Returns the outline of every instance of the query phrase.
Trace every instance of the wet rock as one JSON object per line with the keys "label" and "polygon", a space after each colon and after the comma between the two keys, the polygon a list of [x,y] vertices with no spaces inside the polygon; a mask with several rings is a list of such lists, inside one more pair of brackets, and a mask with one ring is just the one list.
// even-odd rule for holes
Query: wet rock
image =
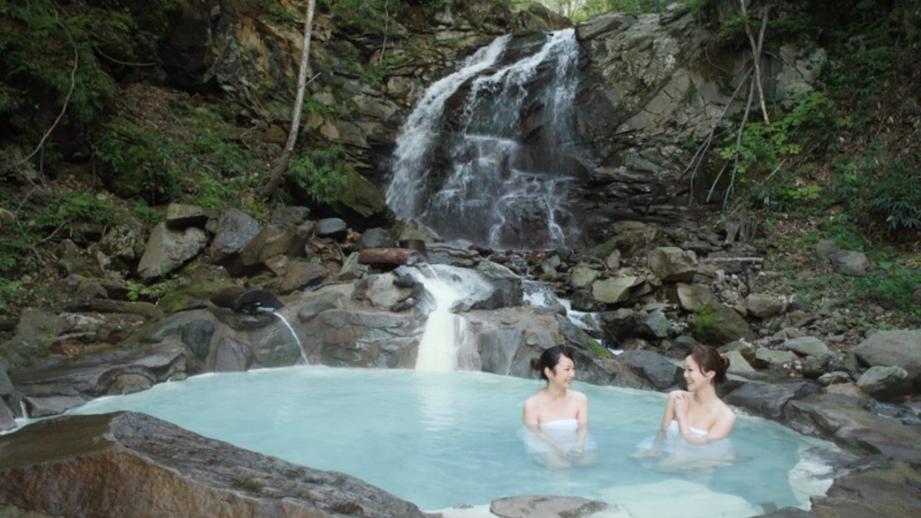
{"label": "wet rock", "polygon": [[365,300],[375,308],[389,309],[412,295],[411,289],[396,285],[394,274],[379,274],[375,275],[370,275],[358,282],[352,296],[356,300]]}
{"label": "wet rock", "polygon": [[193,355],[197,358],[202,361],[206,359],[210,351],[211,343],[215,330],[215,326],[213,321],[204,319],[197,319],[181,323],[180,332],[181,341],[188,346]]}
{"label": "wet rock", "polygon": [[831,352],[827,345],[821,340],[815,337],[809,336],[804,337],[789,339],[784,342],[783,347],[788,350],[792,351],[805,356],[829,356]]}
{"label": "wet rock", "polygon": [[[0,432],[11,430],[16,428],[15,416],[9,408],[3,398],[0,398]],[[0,515],[2,515],[2,508],[0,508]]]}
{"label": "wet rock", "polygon": [[153,386],[156,380],[149,376],[137,373],[126,373],[116,376],[109,388],[108,393],[114,395],[122,395],[137,392],[148,389]]}
{"label": "wet rock", "polygon": [[29,396],[22,399],[26,404],[30,417],[37,418],[60,414],[70,409],[81,405],[86,402],[88,398],[76,396]]}
{"label": "wet rock", "polygon": [[867,338],[856,347],[855,352],[859,359],[872,366],[897,366],[905,369],[916,384],[921,382],[921,330],[898,330],[894,331],[879,331]]}
{"label": "wet rock", "polygon": [[248,370],[253,361],[253,353],[246,345],[230,337],[225,336],[219,342],[215,350],[213,365],[211,370],[215,372],[240,372]]}
{"label": "wet rock", "polygon": [[418,251],[406,248],[363,248],[359,254],[358,261],[361,264],[372,265],[381,268],[394,268],[398,266],[415,264],[422,261],[422,256]]}
{"label": "wet rock", "polygon": [[831,255],[830,258],[834,269],[840,273],[851,276],[861,276],[865,274],[869,266],[869,262],[865,254],[861,252],[845,251],[841,251]]}
{"label": "wet rock", "polygon": [[816,516],[855,517],[904,517],[921,515],[921,474],[910,466],[903,462],[895,462],[889,467],[853,473],[837,478],[824,496],[816,496],[812,498],[812,511]]}
{"label": "wet rock", "polygon": [[629,367],[636,373],[648,380],[658,390],[662,390],[679,385],[681,378],[681,371],[679,367],[663,356],[652,351],[641,350],[625,351],[615,359],[620,363]]}
{"label": "wet rock", "polygon": [[[70,416],[34,424],[15,434],[0,437],[0,502],[15,502],[18,507],[57,515],[65,508],[70,515],[135,517],[146,516],[214,516],[217,510],[229,516],[306,516],[331,517],[345,514],[393,518],[421,518],[425,515],[414,506],[349,475],[315,470],[238,448],[224,442],[206,438],[144,414],[120,412],[93,416]],[[54,444],[55,448],[37,449],[35,444]]]}
{"label": "wet rock", "polygon": [[698,269],[698,262],[696,254],[692,251],[686,251],[676,247],[660,247],[655,249],[649,254],[648,261],[649,268],[655,273],[657,277],[666,282],[684,282],[692,280]]}
{"label": "wet rock", "polygon": [[233,208],[227,210],[218,221],[214,237],[208,250],[209,259],[215,263],[221,262],[241,252],[246,245],[260,232],[261,227],[257,221],[246,213]]}
{"label": "wet rock", "polygon": [[891,458],[917,464],[921,463],[921,451],[915,446],[921,442],[921,430],[903,425],[894,420],[874,415],[860,407],[858,401],[851,397],[840,394],[815,394],[802,399],[791,400],[786,406],[784,412],[787,423],[801,433],[834,438],[835,441],[857,451],[882,454]]}
{"label": "wet rock", "polygon": [[764,294],[750,294],[745,300],[745,307],[748,313],[760,319],[767,319],[782,313],[785,307],[783,300],[776,296]]}
{"label": "wet rock", "polygon": [[174,270],[196,256],[206,246],[208,238],[202,229],[195,227],[189,227],[179,231],[169,229],[165,223],[159,223],[152,231],[144,252],[136,270],[142,279],[149,280],[162,276]]}
{"label": "wet rock", "polygon": [[339,307],[342,299],[343,295],[339,293],[325,293],[308,300],[302,304],[298,312],[298,320],[301,322],[306,322],[313,318],[325,310],[332,309]]}
{"label": "wet rock", "polygon": [[605,511],[605,517],[610,513],[612,517],[625,517],[630,515],[615,505],[612,510],[606,502],[589,500],[581,497],[563,496],[518,496],[498,499],[491,502],[490,507],[490,512],[495,515],[504,518],[586,518],[600,511]]}
{"label": "wet rock", "polygon": [[367,274],[369,270],[368,266],[359,263],[360,254],[357,252],[353,252],[348,256],[340,269],[337,276],[339,280],[346,281],[360,278]]}
{"label": "wet rock", "polygon": [[791,381],[793,382],[770,383],[759,383],[753,382],[745,383],[727,395],[725,399],[727,403],[745,408],[757,415],[774,419],[779,419],[783,414],[784,407],[791,399],[803,397],[817,392],[821,389],[816,383],[805,381]]}
{"label": "wet rock", "polygon": [[500,264],[490,261],[482,261],[477,265],[476,270],[493,288],[493,293],[486,299],[476,303],[472,308],[477,309],[494,309],[504,307],[520,306],[523,302],[523,296],[522,279],[510,269]]}
{"label": "wet rock", "polygon": [[897,398],[911,393],[912,386],[912,382],[906,370],[900,367],[894,366],[885,367],[883,366],[874,366],[869,369],[860,376],[857,381],[857,386],[869,395],[877,399],[884,400]]}

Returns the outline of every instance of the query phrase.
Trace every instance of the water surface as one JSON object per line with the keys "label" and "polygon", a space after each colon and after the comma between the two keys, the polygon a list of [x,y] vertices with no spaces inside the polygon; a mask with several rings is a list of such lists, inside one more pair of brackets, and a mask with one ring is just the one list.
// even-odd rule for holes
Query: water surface
{"label": "water surface", "polygon": [[125,409],[147,413],[204,435],[310,467],[348,473],[385,489],[426,509],[441,509],[462,504],[485,504],[498,497],[528,494],[574,495],[617,503],[636,516],[745,516],[762,512],[762,504],[808,507],[808,493],[824,492],[828,484],[802,480],[809,467],[806,450],[823,444],[768,421],[740,416],[732,437],[737,457],[733,465],[705,471],[661,472],[655,464],[631,458],[637,444],[657,430],[664,401],[662,394],[609,387],[575,384],[590,397],[591,433],[599,445],[600,459],[595,466],[560,470],[549,469],[530,460],[516,432],[521,428],[521,402],[542,386],[541,382],[475,372],[429,373],[404,370],[370,370],[299,366],[242,373],[200,375],[181,382],[164,383],[144,392],[95,400],[71,413],[99,413]]}

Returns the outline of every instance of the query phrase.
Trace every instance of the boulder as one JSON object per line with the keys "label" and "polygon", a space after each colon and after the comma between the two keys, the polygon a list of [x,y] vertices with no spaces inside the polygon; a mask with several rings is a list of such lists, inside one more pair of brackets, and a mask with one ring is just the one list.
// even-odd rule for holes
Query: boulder
{"label": "boulder", "polygon": [[815,516],[828,517],[898,517],[921,516],[921,474],[905,462],[894,462],[889,466],[852,473],[837,478],[824,496],[812,496],[812,511]]}
{"label": "boulder", "polygon": [[601,274],[601,272],[585,264],[579,264],[570,271],[570,284],[573,288],[578,289],[585,288],[591,285]]}
{"label": "boulder", "polygon": [[718,302],[715,295],[707,286],[700,284],[692,284],[678,283],[676,287],[676,293],[678,301],[682,308],[690,312],[696,312],[706,306],[716,306]]}
{"label": "boulder", "polygon": [[[198,435],[146,414],[119,412],[110,414],[66,417],[34,424],[12,435],[0,437],[0,503],[57,516],[63,512],[75,516],[117,516],[121,517],[164,516],[204,517],[215,516],[302,516],[331,517],[347,514],[391,518],[421,518],[425,516],[417,507],[358,479],[341,473],[319,471],[266,456]],[[35,444],[55,444],[54,449],[36,448]]]}
{"label": "boulder", "polygon": [[608,304],[620,304],[629,300],[631,296],[631,290],[639,286],[644,282],[642,278],[635,276],[620,276],[614,278],[602,280],[597,280],[592,283],[592,297],[597,301]]}
{"label": "boulder", "polygon": [[391,235],[390,232],[382,228],[376,227],[366,230],[361,237],[359,243],[362,250],[369,248],[391,248],[395,246],[395,241]]}
{"label": "boulder", "polygon": [[644,350],[625,351],[616,357],[617,362],[627,366],[637,374],[650,381],[657,390],[664,390],[678,385],[681,379],[681,369],[674,363],[656,352]]}
{"label": "boulder", "polygon": [[792,352],[775,350],[764,347],[759,347],[755,352],[755,356],[754,361],[757,366],[769,368],[782,368],[791,365],[797,358],[796,354]]}
{"label": "boulder", "polygon": [[199,206],[175,203],[170,203],[167,208],[165,220],[166,226],[174,230],[181,230],[189,226],[204,227],[208,220],[212,211]]}
{"label": "boulder", "polygon": [[144,252],[138,265],[137,271],[142,279],[149,280],[162,276],[174,270],[196,256],[207,245],[207,235],[202,229],[195,227],[190,227],[178,231],[169,229],[165,223],[159,223],[152,231]]}
{"label": "boulder", "polygon": [[253,361],[253,353],[246,345],[228,336],[224,336],[219,342],[215,350],[213,364],[210,370],[217,372],[240,372],[248,370]]}
{"label": "boulder", "polygon": [[8,431],[16,428],[15,416],[9,408],[3,398],[0,398],[0,432]]}
{"label": "boulder", "polygon": [[916,464],[921,463],[921,451],[916,446],[921,443],[921,430],[903,425],[893,419],[877,416],[863,409],[858,399],[844,394],[814,394],[802,399],[795,399],[788,402],[784,409],[785,420],[795,430],[808,435],[833,438],[836,442],[857,451],[884,455],[890,458]]}
{"label": "boulder", "polygon": [[215,263],[221,262],[241,252],[246,245],[260,232],[261,227],[257,221],[246,213],[233,208],[227,210],[218,221],[214,237],[208,250],[209,259]]}
{"label": "boulder", "polygon": [[821,340],[815,337],[809,336],[787,339],[783,344],[783,348],[805,356],[830,356],[831,352],[827,345]]}
{"label": "boulder", "polygon": [[905,369],[895,366],[873,366],[862,374],[857,381],[857,386],[866,393],[874,398],[882,400],[893,399],[910,394],[912,387],[912,381]]}
{"label": "boulder", "polygon": [[297,237],[293,231],[280,225],[268,224],[259,231],[243,248],[240,252],[240,258],[243,266],[251,266],[263,263],[273,257],[286,254],[300,248],[294,245]]}
{"label": "boulder", "polygon": [[855,353],[860,360],[871,366],[897,366],[906,370],[915,384],[921,383],[921,330],[897,330],[893,331],[879,331],[868,337],[855,348]]}
{"label": "boulder", "polygon": [[649,254],[648,261],[649,268],[662,280],[666,282],[683,282],[690,281],[697,272],[698,262],[696,254],[692,251],[686,251],[676,247],[658,247]]}
{"label": "boulder", "polygon": [[750,294],[745,300],[745,307],[748,313],[753,316],[762,319],[773,317],[783,312],[785,308],[783,300],[776,296],[765,294]]}
{"label": "boulder", "polygon": [[742,354],[739,351],[733,350],[722,355],[729,361],[729,366],[727,370],[728,374],[737,374],[744,375],[747,373],[755,372],[755,370],[748,362]]}
{"label": "boulder", "polygon": [[318,221],[316,226],[317,234],[322,237],[329,237],[340,238],[345,236],[347,232],[347,227],[346,222],[339,218],[326,218]]}
{"label": "boulder", "polygon": [[696,312],[694,320],[694,336],[701,341],[715,345],[721,345],[741,338],[752,339],[755,335],[747,322],[733,309],[721,304],[705,306]]}
{"label": "boulder", "polygon": [[782,417],[784,407],[790,400],[818,392],[821,388],[816,383],[805,381],[792,381],[794,382],[768,383],[747,382],[741,385],[726,396],[725,401],[729,404],[742,407],[757,415],[773,419],[778,419]]}
{"label": "boulder", "polygon": [[869,266],[869,262],[865,254],[861,252],[847,251],[840,251],[831,255],[830,259],[835,270],[845,275],[854,276],[861,276],[865,274]]}

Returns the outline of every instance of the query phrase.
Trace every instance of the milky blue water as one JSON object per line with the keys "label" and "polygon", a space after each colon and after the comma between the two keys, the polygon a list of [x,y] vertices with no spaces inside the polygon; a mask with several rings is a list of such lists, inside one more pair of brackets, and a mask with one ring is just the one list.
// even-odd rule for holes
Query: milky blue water
{"label": "milky blue water", "polygon": [[541,382],[474,372],[430,373],[402,370],[363,370],[300,366],[243,373],[201,375],[181,382],[164,383],[142,393],[97,399],[70,413],[99,413],[121,410],[142,411],[206,436],[311,467],[348,473],[385,489],[430,511],[463,504],[483,505],[498,497],[526,494],[574,495],[617,503],[635,516],[743,516],[763,512],[763,505],[808,507],[808,493],[822,492],[828,486],[803,477],[817,466],[803,459],[806,448],[829,446],[762,419],[739,417],[732,438],[737,457],[732,465],[706,470],[682,470],[632,458],[637,444],[657,431],[665,398],[662,394],[580,384],[574,386],[589,395],[591,432],[599,447],[599,462],[593,466],[559,470],[536,464],[527,454],[517,432],[521,426],[521,405],[526,398],[543,386]]}

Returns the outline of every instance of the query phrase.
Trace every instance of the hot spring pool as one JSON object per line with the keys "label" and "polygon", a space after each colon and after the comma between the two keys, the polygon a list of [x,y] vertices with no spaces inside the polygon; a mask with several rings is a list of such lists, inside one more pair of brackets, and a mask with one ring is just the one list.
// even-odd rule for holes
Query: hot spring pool
{"label": "hot spring pool", "polygon": [[812,460],[815,449],[833,447],[762,419],[739,417],[732,438],[737,457],[734,464],[709,470],[662,470],[660,465],[631,458],[637,444],[658,430],[665,395],[632,390],[576,384],[590,399],[591,434],[599,445],[599,462],[593,466],[561,470],[550,469],[531,461],[517,432],[521,426],[521,405],[543,382],[474,372],[430,373],[402,370],[362,370],[304,366],[226,374],[211,374],[159,385],[142,393],[97,399],[70,413],[88,414],[125,410],[145,412],[198,433],[314,468],[345,472],[383,488],[430,511],[462,504],[483,505],[498,497],[530,494],[574,495],[616,503],[635,516],[746,516],[785,506],[807,507],[810,494],[824,493],[831,481],[810,477],[824,468]]}

